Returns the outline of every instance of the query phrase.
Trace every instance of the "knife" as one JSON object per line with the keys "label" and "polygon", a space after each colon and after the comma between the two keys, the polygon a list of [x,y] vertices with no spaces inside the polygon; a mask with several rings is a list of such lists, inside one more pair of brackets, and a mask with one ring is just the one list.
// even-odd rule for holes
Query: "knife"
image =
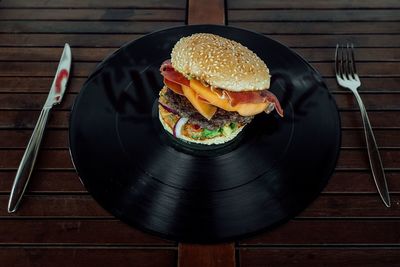
{"label": "knife", "polygon": [[16,211],[24,193],[30,178],[34,166],[48,118],[51,109],[55,104],[59,104],[61,101],[65,91],[70,72],[71,64],[71,52],[69,44],[66,43],[58,66],[56,74],[46,101],[43,107],[24,154],[21,161],[13,183],[8,205],[8,212],[11,213]]}

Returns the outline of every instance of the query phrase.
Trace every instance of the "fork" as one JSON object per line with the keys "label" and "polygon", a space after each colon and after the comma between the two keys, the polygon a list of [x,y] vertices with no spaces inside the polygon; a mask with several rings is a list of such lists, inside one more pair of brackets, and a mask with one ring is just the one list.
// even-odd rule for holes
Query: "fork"
{"label": "fork", "polygon": [[390,198],[382,162],[377,145],[365,107],[361,98],[357,90],[360,86],[361,82],[357,73],[354,52],[354,45],[347,44],[346,47],[341,47],[337,43],[335,54],[335,68],[336,78],[339,85],[352,91],[358,103],[361,112],[369,160],[374,180],[378,191],[384,203],[387,207],[390,207]]}

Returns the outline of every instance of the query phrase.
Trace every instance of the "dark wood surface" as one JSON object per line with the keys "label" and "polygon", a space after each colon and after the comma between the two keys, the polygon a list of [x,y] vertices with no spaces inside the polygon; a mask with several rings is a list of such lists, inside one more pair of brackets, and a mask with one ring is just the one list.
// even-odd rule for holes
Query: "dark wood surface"
{"label": "dark wood surface", "polygon": [[[74,171],[68,152],[68,120],[70,108],[86,77],[102,59],[123,44],[154,30],[187,23],[188,8],[186,0],[125,0],[119,1],[91,0],[1,0],[0,5],[0,266],[178,266],[178,244],[143,233],[120,222],[99,206],[85,190]],[[400,2],[395,0],[375,1],[300,1],[278,0],[260,1],[227,0],[225,22],[229,25],[241,27],[260,32],[289,46],[309,61],[323,76],[339,107],[342,121],[342,149],[336,170],[324,191],[304,212],[286,224],[273,230],[235,243],[235,264],[241,267],[270,266],[400,266]],[[62,104],[53,110],[38,161],[25,198],[17,214],[8,214],[6,210],[9,192],[18,165],[49,89],[65,41],[71,44],[74,60],[74,67],[70,84]],[[336,85],[333,69],[333,54],[336,43],[354,42],[362,86],[360,92],[369,113],[383,160],[392,199],[392,208],[385,208],[378,195],[369,168],[360,114],[352,94]],[[226,266],[221,264],[232,257],[214,250],[195,246],[193,251],[207,251],[213,265],[201,260],[202,266]],[[206,11],[195,13],[202,19],[210,6],[195,2]]]}

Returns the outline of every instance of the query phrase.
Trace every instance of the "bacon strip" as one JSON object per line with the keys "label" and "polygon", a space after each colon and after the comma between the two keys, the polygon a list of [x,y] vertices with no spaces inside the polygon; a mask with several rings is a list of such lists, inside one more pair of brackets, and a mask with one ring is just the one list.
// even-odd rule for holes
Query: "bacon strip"
{"label": "bacon strip", "polygon": [[[255,103],[253,104],[261,103],[270,102],[274,104],[275,108],[279,115],[283,117],[283,110],[278,100],[275,95],[268,90],[253,91],[235,92],[225,90],[217,88],[213,88],[210,90],[217,95],[222,99],[228,99],[230,104],[234,106],[245,103]],[[160,68],[161,73],[164,77],[164,80],[169,82],[165,83],[168,87],[168,83],[173,83],[183,85],[190,87],[190,81],[183,75],[175,70],[172,65],[170,60],[165,60],[162,64]],[[175,92],[180,94],[175,88],[171,88]]]}
{"label": "bacon strip", "polygon": [[190,87],[190,83],[188,79],[183,75],[175,70],[172,65],[170,60],[167,60],[163,62],[160,68],[161,73],[164,78],[170,81],[183,85]]}

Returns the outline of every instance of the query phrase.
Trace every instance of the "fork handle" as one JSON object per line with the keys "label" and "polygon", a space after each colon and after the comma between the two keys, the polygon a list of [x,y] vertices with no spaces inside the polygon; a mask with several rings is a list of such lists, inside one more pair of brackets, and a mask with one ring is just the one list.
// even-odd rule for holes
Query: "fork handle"
{"label": "fork handle", "polygon": [[48,118],[51,107],[44,107],[41,112],[33,132],[23,156],[18,169],[12,188],[8,205],[8,212],[15,212],[18,206],[26,188],[34,166],[39,149],[40,145]]}
{"label": "fork handle", "polygon": [[365,107],[361,98],[358,92],[355,89],[353,92],[357,100],[361,112],[364,129],[367,148],[370,165],[374,180],[379,193],[384,203],[388,207],[390,207],[390,198],[386,180],[382,162],[380,155],[374,135]]}

